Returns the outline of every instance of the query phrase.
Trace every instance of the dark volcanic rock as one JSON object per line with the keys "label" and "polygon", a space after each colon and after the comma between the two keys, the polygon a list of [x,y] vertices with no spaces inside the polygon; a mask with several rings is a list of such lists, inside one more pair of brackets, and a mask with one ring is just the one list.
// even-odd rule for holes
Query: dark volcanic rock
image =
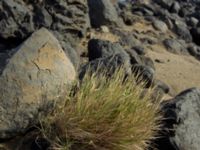
{"label": "dark volcanic rock", "polygon": [[161,134],[161,138],[157,140],[156,145],[157,143],[157,148],[160,150],[199,150],[200,144],[200,128],[199,130],[200,122],[200,89],[194,88],[193,88],[185,91],[184,91],[177,96],[173,99],[164,103],[162,107],[162,110],[166,119],[164,121],[164,125],[162,128]]}
{"label": "dark volcanic rock", "polygon": [[89,10],[89,12],[91,24],[94,27],[99,27],[103,25],[115,25],[113,26],[119,25],[119,21],[118,14],[114,6],[111,2],[110,0],[88,0]]}
{"label": "dark volcanic rock", "polygon": [[170,9],[170,8],[172,5],[174,1],[175,0],[153,0],[157,3],[162,7],[166,9]]}
{"label": "dark volcanic rock", "polygon": [[[60,45],[57,39],[46,29],[43,28],[38,31],[33,33],[25,42],[16,48],[12,54],[5,57],[1,58],[0,65],[0,71],[1,69],[0,78],[0,135],[0,139],[10,138],[18,134],[26,132],[28,128],[33,127],[38,121],[38,117],[46,113],[52,109],[55,104],[65,95],[69,87],[75,78],[76,74],[75,70],[69,58],[65,54]],[[2,59],[7,59],[2,63]]]}
{"label": "dark volcanic rock", "polygon": [[200,39],[199,41],[200,37],[200,27],[196,28],[192,28],[190,32],[191,32],[193,40],[193,42],[197,44],[198,45],[200,45]]}
{"label": "dark volcanic rock", "polygon": [[115,70],[120,69],[118,68],[123,67],[126,74],[130,74],[131,73],[131,69],[130,58],[128,55],[128,54],[120,53],[106,57],[96,59],[92,61],[91,61],[85,65],[80,68],[79,78],[82,80],[88,70],[90,74],[95,72],[98,73],[105,72],[109,75],[111,75],[113,74]]}
{"label": "dark volcanic rock", "polygon": [[155,71],[154,69],[148,66],[143,65],[139,64],[137,64],[133,66],[132,71],[136,77],[138,83],[145,83],[145,87],[148,88],[150,87],[154,79]]}
{"label": "dark volcanic rock", "polygon": [[124,55],[126,55],[125,52],[126,53],[122,47],[119,43],[110,43],[112,42],[96,39],[91,39],[88,44],[88,53],[89,59],[90,61],[98,58],[107,57],[120,53],[124,53]]}
{"label": "dark volcanic rock", "polygon": [[62,46],[65,50],[66,44],[67,46],[70,38],[71,40],[70,42],[74,47],[79,39],[79,37],[83,35],[86,30],[89,26],[88,10],[87,5],[87,0],[81,0],[80,1],[74,0],[67,0],[63,1],[57,0],[44,0],[40,1],[26,0],[1,0],[0,3],[0,43],[4,43],[8,48],[12,47],[16,47],[18,45],[32,33],[36,30],[42,27],[45,27],[49,29],[54,33],[57,38],[61,43]]}

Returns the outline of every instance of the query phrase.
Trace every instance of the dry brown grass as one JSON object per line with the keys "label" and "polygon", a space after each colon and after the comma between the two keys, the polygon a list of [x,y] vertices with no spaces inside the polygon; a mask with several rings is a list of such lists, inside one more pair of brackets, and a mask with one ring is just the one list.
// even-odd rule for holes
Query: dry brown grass
{"label": "dry brown grass", "polygon": [[48,116],[45,120],[42,120],[42,132],[46,138],[51,141],[53,150],[142,150],[146,148],[150,139],[155,138],[156,131],[158,130],[160,117],[158,105],[152,104],[147,93],[141,100],[141,95],[142,89],[135,85],[135,80],[132,76],[125,80],[122,71],[117,71],[111,78],[107,78],[104,72],[100,75],[93,74],[92,76],[86,75],[77,93],[68,97],[65,106],[57,110],[52,116]]}

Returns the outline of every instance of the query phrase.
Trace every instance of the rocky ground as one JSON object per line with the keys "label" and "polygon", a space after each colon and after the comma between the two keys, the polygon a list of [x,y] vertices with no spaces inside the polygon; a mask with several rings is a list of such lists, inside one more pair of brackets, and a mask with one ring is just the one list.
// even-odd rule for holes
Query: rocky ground
{"label": "rocky ground", "polygon": [[81,81],[87,69],[90,68],[92,72],[106,70],[111,74],[122,65],[127,75],[138,74],[147,82],[145,86],[146,89],[154,87],[154,99],[163,99],[162,110],[167,119],[163,121],[162,131],[160,133],[161,137],[152,143],[160,150],[198,150],[200,146],[200,112],[200,78],[200,0],[139,0],[131,3],[113,0],[20,0],[0,0],[0,7],[0,114],[0,148],[7,147],[11,150],[20,150],[24,149],[37,150],[41,149],[30,142],[34,137],[30,132],[37,121],[35,118],[45,115],[53,106],[55,101],[59,101],[65,94],[62,90],[68,88],[77,75]]}

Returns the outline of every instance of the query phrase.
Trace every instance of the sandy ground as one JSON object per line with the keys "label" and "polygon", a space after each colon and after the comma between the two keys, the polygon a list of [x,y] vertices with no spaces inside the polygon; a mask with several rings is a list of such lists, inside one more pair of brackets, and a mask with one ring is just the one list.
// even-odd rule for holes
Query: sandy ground
{"label": "sandy ground", "polygon": [[156,72],[156,77],[170,85],[173,90],[172,92],[178,93],[186,89],[193,87],[200,87],[200,61],[196,60],[194,57],[187,55],[178,55],[170,53],[161,45],[157,45],[151,48],[153,49],[148,51],[148,56],[152,58],[152,60],[160,60],[160,62],[159,63],[155,62]]}
{"label": "sandy ground", "polygon": [[[200,61],[196,60],[195,58],[189,55],[179,55],[173,54],[167,51],[165,47],[162,45],[154,45],[148,48],[147,49],[147,56],[149,56],[154,62],[156,70],[156,78],[161,80],[167,83],[171,88],[170,94],[173,96],[186,89],[193,87],[199,87],[200,89]],[[161,37],[158,33],[152,26],[151,24],[143,20],[141,20],[141,21],[128,28],[130,32],[132,30],[137,30],[140,34],[141,36],[145,36],[149,35],[150,36],[154,36],[154,38],[173,38],[177,36],[169,30],[164,35],[164,37]],[[159,63],[155,61],[156,59],[160,61]],[[150,35],[149,34],[149,33],[154,33]]]}
{"label": "sandy ground", "polygon": [[[168,52],[164,46],[160,45],[156,44],[158,45],[153,45],[149,47],[145,47],[147,48],[147,56],[149,56],[154,62],[156,70],[156,78],[161,80],[168,84],[171,88],[170,95],[173,96],[186,89],[193,87],[199,87],[200,89],[200,61],[197,60],[193,57],[189,55],[178,55]],[[161,38],[161,35],[152,27],[151,23],[148,22],[144,20],[140,20],[140,21],[131,26],[125,26],[127,27],[122,29],[129,32],[136,31],[138,32],[141,38],[146,36],[157,38]],[[92,31],[89,36],[91,37],[80,44],[84,46],[81,48],[87,49],[87,43],[90,38],[97,38],[99,39],[106,40],[113,42],[117,42],[119,39],[119,37],[110,33],[104,33],[93,31]],[[172,33],[169,29],[162,39],[175,37],[174,33]],[[156,62],[155,60],[159,60],[161,62]],[[85,62],[87,61],[86,59]]]}

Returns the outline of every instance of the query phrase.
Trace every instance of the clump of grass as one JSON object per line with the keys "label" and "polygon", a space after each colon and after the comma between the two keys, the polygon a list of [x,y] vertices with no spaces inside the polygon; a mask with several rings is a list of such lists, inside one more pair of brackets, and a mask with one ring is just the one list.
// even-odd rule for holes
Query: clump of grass
{"label": "clump of grass", "polygon": [[148,93],[141,99],[142,88],[136,85],[134,77],[125,77],[121,69],[116,71],[113,76],[108,78],[105,73],[100,74],[86,75],[81,84],[77,92],[74,94],[69,95],[64,106],[60,108],[50,116],[47,116],[45,120],[42,120],[42,132],[47,139],[52,143],[51,149],[56,150],[141,150],[147,147],[150,140],[155,137],[156,132],[159,128],[159,121],[160,117],[158,104],[152,104]]}

